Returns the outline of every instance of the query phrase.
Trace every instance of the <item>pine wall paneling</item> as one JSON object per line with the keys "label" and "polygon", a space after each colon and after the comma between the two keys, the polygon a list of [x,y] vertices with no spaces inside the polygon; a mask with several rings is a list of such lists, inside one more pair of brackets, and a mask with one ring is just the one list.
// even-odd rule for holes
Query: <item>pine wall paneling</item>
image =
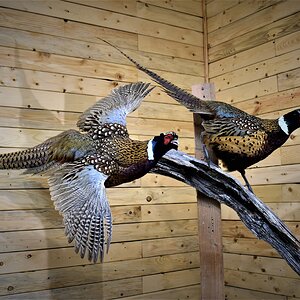
{"label": "pine wall paneling", "polygon": [[[224,1],[212,0],[207,3],[209,55],[209,69],[210,81],[215,83],[217,91],[217,99],[230,103],[248,112],[262,117],[273,118],[300,106],[300,83],[299,79],[300,67],[299,2],[291,0],[285,1]],[[300,297],[299,278],[268,244],[255,238],[242,224],[234,211],[222,206],[224,259],[225,269],[226,299],[291,299],[295,297]],[[276,151],[269,157],[247,171],[247,175],[257,194],[279,217],[283,219],[292,231],[299,237],[300,162],[299,157],[299,131],[297,129],[285,145]],[[234,174],[241,179],[240,175]]]}
{"label": "pine wall paneling", "polygon": [[[202,82],[204,77],[201,1],[193,0],[185,1],[177,0],[167,1],[145,0],[104,1],[82,0],[58,1],[0,0],[0,153],[32,146],[68,128],[73,128],[80,113],[116,86],[139,80],[150,81],[117,52],[99,40],[99,36],[116,44],[137,60],[185,89]],[[195,192],[188,187],[171,179],[151,174],[133,182],[108,191],[114,217],[113,245],[103,264],[87,264],[74,253],[72,246],[67,244],[63,231],[61,218],[53,208],[44,178],[25,177],[18,171],[1,171],[0,177],[0,294],[2,299],[56,299],[75,298],[174,299],[199,299],[199,268]],[[225,0],[207,0],[210,81],[216,84],[217,98],[259,116],[273,117],[300,106],[299,72],[299,5],[296,0],[249,1]],[[233,211],[224,206],[222,209],[226,299],[263,299],[288,300],[300,298],[299,278],[267,243],[257,240],[244,226]],[[299,237],[299,129],[287,143],[268,158],[246,172],[256,192],[287,224],[294,233]],[[179,131],[181,150],[194,154],[192,114],[156,88],[145,100],[141,107],[128,118],[128,127],[133,137],[144,139],[166,130]]]}
{"label": "pine wall paneling", "polygon": [[[79,114],[101,97],[106,96],[114,87],[139,80],[150,81],[116,51],[101,41],[98,37],[106,39],[117,45],[146,66],[154,69],[183,88],[190,89],[192,84],[203,82],[203,59],[202,4],[199,0],[165,2],[148,0],[102,1],[81,0],[63,1],[34,1],[0,0],[0,152],[13,151],[30,147],[69,128],[74,128]],[[0,177],[0,295],[2,299],[59,299],[74,298],[105,299],[120,298],[145,299],[151,297],[158,299],[177,297],[197,299],[199,293],[199,266],[195,193],[193,189],[168,178],[151,175],[108,191],[114,219],[113,243],[104,264],[89,264],[74,253],[72,245],[68,245],[62,227],[62,219],[52,206],[45,178],[20,175],[20,171],[1,171]],[[133,138],[146,139],[163,131],[176,130],[180,136],[180,149],[194,154],[193,126],[191,114],[156,88],[145,100],[141,107],[128,118],[128,127]]]}

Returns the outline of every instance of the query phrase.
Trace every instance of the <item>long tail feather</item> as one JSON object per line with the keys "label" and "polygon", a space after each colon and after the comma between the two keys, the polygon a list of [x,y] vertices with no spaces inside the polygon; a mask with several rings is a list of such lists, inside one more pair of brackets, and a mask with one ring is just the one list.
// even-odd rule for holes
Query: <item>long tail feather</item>
{"label": "long tail feather", "polygon": [[154,72],[141,65],[127,54],[111,43],[103,39],[98,37],[101,40],[114,48],[118,51],[129,60],[141,71],[145,73],[151,77],[153,81],[154,81],[163,87],[165,92],[170,96],[193,112],[201,112],[201,114],[209,114],[207,115],[213,114],[211,110],[207,105],[206,101],[204,101],[191,94],[175,85]]}
{"label": "long tail feather", "polygon": [[23,173],[29,173],[33,174],[47,172],[51,169],[51,170],[59,168],[63,163],[73,161],[81,157],[94,150],[94,146],[89,137],[75,130],[68,130],[48,139],[42,143],[32,148],[16,152],[0,154],[0,169],[28,169]]}
{"label": "long tail feather", "polygon": [[38,168],[47,163],[48,155],[47,150],[49,149],[45,146],[41,147],[37,146],[37,147],[32,148],[16,152],[1,154],[0,155],[0,169],[21,169]]}

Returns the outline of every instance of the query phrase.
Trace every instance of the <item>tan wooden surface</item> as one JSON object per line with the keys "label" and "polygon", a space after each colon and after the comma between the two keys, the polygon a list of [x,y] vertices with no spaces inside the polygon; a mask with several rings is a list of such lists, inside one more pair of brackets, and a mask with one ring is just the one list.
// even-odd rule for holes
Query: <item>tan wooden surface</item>
{"label": "tan wooden surface", "polygon": [[[216,85],[217,99],[231,104],[252,114],[265,118],[276,118],[287,112],[300,107],[299,52],[299,6],[297,1],[225,1],[211,0],[207,6],[209,16],[208,23],[209,36],[208,34],[210,67],[210,80]],[[241,222],[236,212],[226,206],[222,206],[224,259],[226,288],[225,287],[226,299],[289,299],[300,297],[299,278],[268,244],[256,239],[245,227]],[[299,188],[300,176],[299,140],[300,129],[293,133],[284,146],[274,152],[266,159],[246,170],[246,174],[256,193],[286,224],[295,235],[299,238],[300,204]],[[236,172],[231,173],[243,183],[243,178]]]}
{"label": "tan wooden surface", "polygon": [[[113,87],[138,80],[151,81],[125,59],[101,41],[99,37],[109,40],[139,61],[181,87],[191,91],[191,85],[204,82],[202,16],[201,1],[195,0],[184,1],[178,0],[166,1],[144,0],[100,1],[80,0],[62,1],[0,0],[0,153],[31,147],[67,128],[74,128],[78,115],[98,99],[107,95]],[[151,174],[126,185],[108,191],[115,221],[112,248],[103,265],[86,264],[75,253],[64,237],[61,217],[53,208],[44,178],[21,175],[19,171],[1,171],[0,176],[0,287],[1,299],[80,299],[100,294],[103,299],[200,299],[199,266],[195,191],[181,183],[171,179]],[[294,1],[267,1],[207,0],[209,42],[210,78],[216,85],[217,99],[227,102],[256,115],[272,118],[300,106],[299,77],[299,5]],[[224,207],[222,227],[224,246],[225,280],[226,299],[266,299],[283,300],[300,299],[299,279],[269,245],[258,240],[245,227],[232,210]],[[246,172],[255,192],[280,216],[295,235],[300,236],[299,215],[299,156],[300,134],[298,129],[286,145]],[[180,149],[191,154],[195,152],[191,114],[157,87],[137,111],[128,118],[128,126],[133,138],[146,139],[165,130],[177,130],[180,136]]]}
{"label": "tan wooden surface", "polygon": [[[134,66],[114,49],[98,38],[103,38],[112,42],[138,61],[190,91],[192,84],[203,81],[202,1],[192,0],[185,3],[175,0],[170,3],[132,0],[104,1],[79,0],[23,1],[0,1],[0,153],[15,151],[33,146],[67,129],[75,128],[79,114],[116,87],[139,80],[151,82],[150,78],[138,72]],[[199,265],[195,190],[174,180],[150,175],[146,177],[107,191],[112,210],[114,226],[111,248],[103,264],[92,265],[78,256],[65,237],[61,216],[54,209],[49,193],[46,178],[39,176],[23,176],[20,171],[0,171],[0,299],[67,299],[98,298],[105,299],[135,297],[142,299],[149,293],[159,297],[197,297],[199,289]],[[158,86],[126,121],[132,138],[146,140],[162,132],[173,130],[180,136],[180,150],[193,154],[195,149],[192,116],[187,110],[169,97]],[[161,277],[161,285],[154,285]]]}

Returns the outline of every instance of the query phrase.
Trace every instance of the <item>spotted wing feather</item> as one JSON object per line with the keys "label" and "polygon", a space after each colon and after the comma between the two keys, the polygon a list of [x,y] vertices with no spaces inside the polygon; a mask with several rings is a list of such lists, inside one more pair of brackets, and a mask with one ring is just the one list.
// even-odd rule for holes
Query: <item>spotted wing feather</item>
{"label": "spotted wing feather", "polygon": [[218,136],[240,136],[242,137],[247,135],[254,134],[260,128],[261,124],[261,119],[251,116],[251,118],[243,117],[245,118],[226,118],[216,119],[209,121],[204,121],[202,125],[207,133],[211,135]]}
{"label": "spotted wing feather", "polygon": [[108,249],[111,238],[112,228],[111,212],[105,191],[104,182],[108,176],[94,169],[94,167],[89,165],[87,166],[79,163],[74,163],[66,164],[60,169],[50,176],[48,180],[50,188],[50,193],[56,209],[63,215],[65,228],[65,232],[68,238],[69,242],[75,241],[75,251],[80,253],[81,257],[84,257],[86,252],[88,252],[88,259],[96,263],[99,257],[103,260],[105,241]]}
{"label": "spotted wing feather", "polygon": [[150,83],[137,82],[125,85],[117,88],[112,91],[110,95],[100,100],[94,105],[83,113],[78,120],[77,125],[81,130],[89,132],[92,131],[94,132],[96,128],[106,123],[116,123],[121,125],[126,126],[126,119],[127,115],[137,109],[141,103],[144,97],[147,96],[154,87],[150,88],[149,89]]}

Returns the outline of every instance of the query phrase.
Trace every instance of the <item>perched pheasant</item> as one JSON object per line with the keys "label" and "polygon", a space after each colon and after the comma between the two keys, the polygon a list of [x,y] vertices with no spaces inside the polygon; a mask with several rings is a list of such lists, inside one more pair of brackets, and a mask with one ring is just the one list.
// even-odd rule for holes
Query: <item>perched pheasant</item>
{"label": "perched pheasant", "polygon": [[[203,121],[202,124],[205,130],[203,136],[201,136],[204,145],[212,150],[217,158],[222,161],[223,165],[230,171],[239,171],[244,179],[249,191],[253,191],[245,175],[245,169],[269,156],[272,152],[284,144],[287,140],[292,132],[300,127],[300,109],[293,110],[277,119],[263,119],[249,114],[224,102],[214,101],[204,101],[171,83],[154,72],[141,65],[125,53],[107,41],[103,41],[115,48],[126,57],[140,70],[144,72],[148,75],[157,83],[163,87],[166,93],[193,112],[201,115]],[[205,156],[209,161],[208,152],[204,149]]]}
{"label": "perched pheasant", "polygon": [[77,124],[82,133],[75,130],[68,130],[32,148],[22,151],[0,155],[0,169],[27,169],[26,173],[46,173],[49,177],[48,181],[50,189],[50,193],[56,209],[63,215],[65,230],[69,242],[75,241],[75,250],[83,258],[87,252],[89,261],[97,262],[98,258],[103,261],[105,242],[107,252],[110,244],[112,231],[112,220],[110,207],[106,195],[105,189],[114,186],[140,178],[151,170],[162,156],[169,150],[178,148],[178,136],[173,132],[162,133],[147,141],[139,141],[130,139],[126,127],[126,118],[127,114],[137,109],[144,97],[152,90],[147,83],[138,82],[114,89],[110,95],[99,101],[80,116]]}

